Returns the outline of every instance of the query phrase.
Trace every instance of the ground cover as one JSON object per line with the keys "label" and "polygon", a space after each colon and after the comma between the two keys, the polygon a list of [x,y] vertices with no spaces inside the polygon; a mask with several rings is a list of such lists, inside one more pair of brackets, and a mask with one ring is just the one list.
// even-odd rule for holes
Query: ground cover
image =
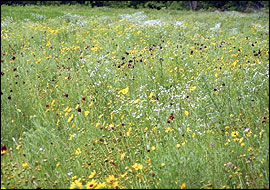
{"label": "ground cover", "polygon": [[1,5],[1,187],[6,188],[248,188],[269,188],[269,14],[263,13],[216,12],[136,9],[89,8],[76,6],[47,7],[43,6],[10,7]]}

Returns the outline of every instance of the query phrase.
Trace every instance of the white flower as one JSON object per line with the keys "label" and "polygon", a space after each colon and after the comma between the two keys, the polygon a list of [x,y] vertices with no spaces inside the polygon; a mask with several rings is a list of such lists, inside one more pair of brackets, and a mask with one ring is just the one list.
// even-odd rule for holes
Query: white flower
{"label": "white flower", "polygon": [[73,172],[70,172],[66,174],[69,175],[69,176],[73,174]]}
{"label": "white flower", "polygon": [[243,133],[248,133],[250,129],[248,128],[246,128]]}

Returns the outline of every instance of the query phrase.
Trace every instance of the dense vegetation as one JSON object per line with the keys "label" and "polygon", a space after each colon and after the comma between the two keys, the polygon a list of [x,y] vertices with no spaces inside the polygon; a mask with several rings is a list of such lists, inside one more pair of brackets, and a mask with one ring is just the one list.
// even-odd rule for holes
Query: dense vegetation
{"label": "dense vegetation", "polygon": [[32,4],[37,5],[59,5],[66,4],[73,5],[78,4],[86,6],[97,7],[101,7],[103,6],[117,8],[146,8],[157,9],[159,10],[163,8],[169,9],[186,10],[192,9],[191,2],[195,2],[196,6],[194,10],[198,10],[202,9],[207,10],[217,10],[217,9],[222,11],[226,10],[235,11],[243,11],[247,12],[256,9],[265,8],[269,9],[269,1],[1,1],[1,4],[12,5],[28,5]]}
{"label": "dense vegetation", "polygon": [[84,6],[11,6],[1,5],[1,188],[128,188],[223,188],[269,188],[269,14],[262,11],[255,13],[241,13],[234,11],[219,12],[136,9],[120,9],[104,7],[91,8]]}

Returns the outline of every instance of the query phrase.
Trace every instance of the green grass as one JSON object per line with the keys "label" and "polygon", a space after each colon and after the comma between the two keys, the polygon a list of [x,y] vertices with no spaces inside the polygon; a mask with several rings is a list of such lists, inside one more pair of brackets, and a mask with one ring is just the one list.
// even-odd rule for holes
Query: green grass
{"label": "green grass", "polygon": [[117,188],[188,188],[269,188],[269,15],[263,12],[253,13],[224,12],[220,13],[163,10],[90,8],[78,6],[43,7],[35,6],[15,7],[1,6],[1,188],[88,188],[92,187]]}

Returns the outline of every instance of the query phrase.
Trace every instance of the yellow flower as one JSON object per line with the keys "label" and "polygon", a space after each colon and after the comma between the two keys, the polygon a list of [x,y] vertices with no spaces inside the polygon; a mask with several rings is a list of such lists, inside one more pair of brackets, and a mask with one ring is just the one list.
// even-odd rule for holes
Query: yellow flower
{"label": "yellow flower", "polygon": [[169,127],[165,129],[165,131],[166,133],[171,132],[173,132],[173,129]]}
{"label": "yellow flower", "polygon": [[122,90],[118,92],[118,94],[122,93],[123,94],[127,94],[129,90],[129,87],[128,87],[124,89],[122,89]]}
{"label": "yellow flower", "polygon": [[59,161],[56,165],[56,167],[59,167],[61,164]]}
{"label": "yellow flower", "polygon": [[165,163],[163,163],[162,162],[161,167],[164,167],[165,165]]}
{"label": "yellow flower", "polygon": [[143,165],[141,164],[136,163],[132,166],[135,170],[139,170],[143,169]]}
{"label": "yellow flower", "polygon": [[104,182],[102,183],[100,183],[94,188],[99,189],[105,189],[106,187],[106,183]]}
{"label": "yellow flower", "polygon": [[237,137],[239,133],[238,131],[233,131],[231,134],[232,137]]}
{"label": "yellow flower", "polygon": [[20,149],[22,145],[20,143],[16,148],[16,150],[19,150]]}
{"label": "yellow flower", "polygon": [[90,103],[88,107],[91,108],[93,105],[93,101],[91,104]]}
{"label": "yellow flower", "polygon": [[128,174],[128,173],[129,172],[126,172],[120,176],[123,178]]}
{"label": "yellow flower", "polygon": [[250,129],[246,135],[248,137],[250,137],[252,132],[251,131]]}
{"label": "yellow flower", "polygon": [[102,123],[96,123],[96,128],[98,128],[101,124]]}
{"label": "yellow flower", "polygon": [[89,111],[85,111],[85,116],[88,116],[90,112]]}
{"label": "yellow flower", "polygon": [[140,99],[138,99],[134,101],[134,105],[135,104],[140,102]]}
{"label": "yellow flower", "polygon": [[41,59],[38,59],[35,63],[35,64],[39,64],[41,61]]}
{"label": "yellow flower", "polygon": [[21,110],[19,109],[16,110],[19,112],[21,112]]}
{"label": "yellow flower", "polygon": [[123,160],[125,158],[126,154],[127,153],[122,153],[121,156],[121,160]]}
{"label": "yellow flower", "polygon": [[184,111],[184,113],[187,117],[189,114],[189,112],[188,111]]}
{"label": "yellow flower", "polygon": [[23,163],[25,164],[22,164],[23,169],[24,168],[28,168],[29,167],[28,163]]}
{"label": "yellow flower", "polygon": [[94,170],[95,171],[91,172],[90,176],[87,178],[91,178],[90,179],[94,177],[96,175],[96,171]]}
{"label": "yellow flower", "polygon": [[98,49],[98,47],[94,47],[90,49],[93,51],[96,52]]}
{"label": "yellow flower", "polygon": [[112,123],[107,126],[106,127],[106,128],[111,130],[114,129],[114,124]]}
{"label": "yellow flower", "polygon": [[176,147],[179,148],[180,148],[180,144],[177,144]]}
{"label": "yellow flower", "polygon": [[73,135],[70,135],[69,141],[72,141],[73,137]]}
{"label": "yellow flower", "polygon": [[244,139],[244,137],[241,137],[239,141],[239,143],[242,143]]}
{"label": "yellow flower", "polygon": [[89,189],[94,189],[97,184],[97,181],[93,179],[94,180],[92,180],[86,184],[86,188]]}
{"label": "yellow flower", "polygon": [[105,179],[108,183],[112,183],[117,179],[113,176],[115,175],[111,175],[109,176]]}
{"label": "yellow flower", "polygon": [[239,138],[235,138],[234,141],[237,142],[239,141]]}
{"label": "yellow flower", "polygon": [[259,134],[260,138],[261,138],[263,134],[262,130]]}
{"label": "yellow flower", "polygon": [[189,89],[190,93],[191,93],[196,90],[196,87],[190,87],[190,91]]}
{"label": "yellow flower", "polygon": [[80,148],[78,148],[75,153],[77,155],[79,155],[81,152]]}
{"label": "yellow flower", "polygon": [[73,120],[74,116],[73,114],[69,117],[68,121],[69,123]]}
{"label": "yellow flower", "polygon": [[48,41],[46,45],[47,47],[51,45],[50,41]]}
{"label": "yellow flower", "polygon": [[112,112],[110,116],[110,119],[113,120],[114,118],[114,112]]}
{"label": "yellow flower", "polygon": [[127,133],[127,137],[128,135],[129,137],[132,130],[132,128],[130,127]]}
{"label": "yellow flower", "polygon": [[154,93],[152,91],[149,96],[150,100],[154,95]]}
{"label": "yellow flower", "polygon": [[184,189],[186,186],[186,184],[184,183],[179,187],[182,189]]}
{"label": "yellow flower", "polygon": [[189,126],[186,130],[188,133],[190,130]]}
{"label": "yellow flower", "polygon": [[113,185],[112,183],[113,188],[117,189],[119,185],[118,182],[119,181],[115,181],[114,183],[113,181]]}
{"label": "yellow flower", "polygon": [[245,145],[245,143],[241,143],[241,146],[244,147]]}
{"label": "yellow flower", "polygon": [[249,153],[250,152],[253,150],[250,146],[248,149]]}
{"label": "yellow flower", "polygon": [[153,151],[157,148],[154,146],[151,147],[152,151]]}
{"label": "yellow flower", "polygon": [[70,186],[70,189],[83,189],[84,188],[81,182],[79,181],[82,179],[78,178],[80,179],[76,180],[73,182],[72,183]]}
{"label": "yellow flower", "polygon": [[1,150],[1,155],[5,155],[6,154],[6,150]]}

